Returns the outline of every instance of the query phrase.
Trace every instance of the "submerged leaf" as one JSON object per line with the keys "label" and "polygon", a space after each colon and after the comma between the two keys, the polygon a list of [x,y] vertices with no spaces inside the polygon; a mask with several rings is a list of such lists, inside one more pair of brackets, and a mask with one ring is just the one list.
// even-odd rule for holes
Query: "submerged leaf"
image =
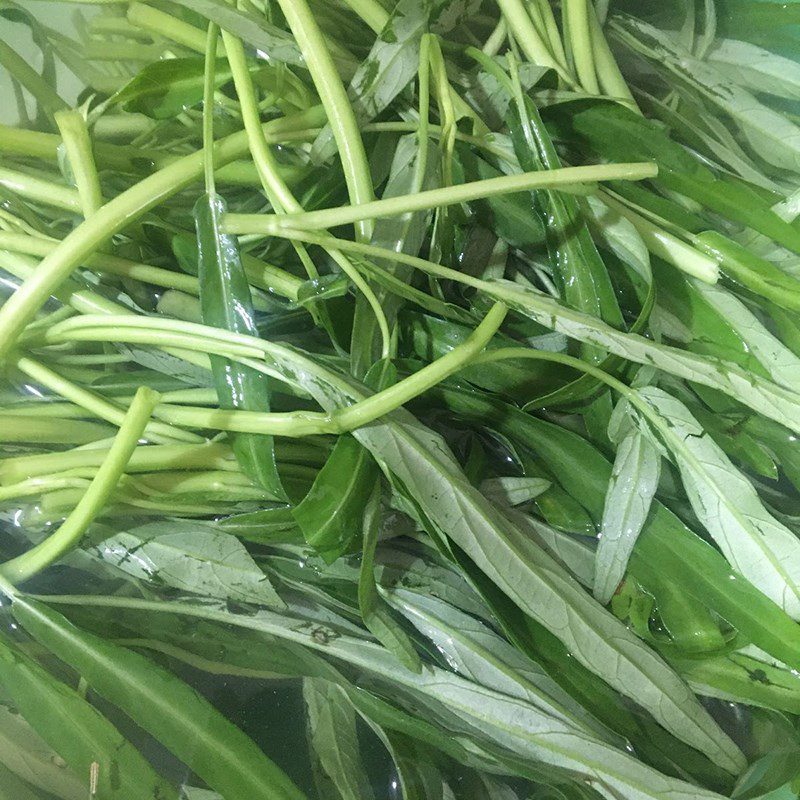
{"label": "submerged leaf", "polygon": [[[138,653],[103,640],[76,627],[60,614],[38,602],[17,597],[12,607],[15,617],[37,641],[75,669],[97,692],[116,705],[173,752],[200,777],[225,797],[269,797],[304,800],[304,796],[281,770],[244,733],[225,718],[203,697],[173,674]],[[157,790],[147,797],[158,797]]]}
{"label": "submerged leaf", "polygon": [[[255,324],[250,288],[243,268],[236,238],[221,231],[221,218],[227,208],[225,202],[217,195],[205,195],[195,206],[195,218],[197,233],[201,308],[204,323],[228,331],[258,336]],[[210,357],[220,407],[265,412],[270,410],[268,381],[266,376],[249,366],[216,355]],[[234,451],[243,471],[254,481],[268,490],[279,500],[287,499],[277,471],[273,436],[235,432],[231,437]]]}
{"label": "submerged leaf", "polygon": [[594,596],[604,605],[608,603],[624,575],[631,552],[646,520],[658,485],[661,456],[647,436],[635,428],[627,433],[619,443],[606,498],[595,563]]}
{"label": "submerged leaf", "polygon": [[308,716],[308,733],[310,745],[321,767],[332,782],[342,800],[370,800],[373,796],[368,777],[363,769],[357,734],[355,712],[344,691],[333,683],[317,678],[306,678],[303,682],[303,694]]}
{"label": "submerged leaf", "polygon": [[681,403],[662,390],[654,387],[638,389],[638,395],[653,409],[659,420],[658,433],[674,457],[694,512],[715,540],[731,565],[795,619],[800,618],[800,541],[767,511],[751,483],[737,469]]}
{"label": "submerged leaf", "polygon": [[92,548],[97,557],[112,564],[134,577],[200,595],[241,602],[283,606],[283,602],[279,598],[266,575],[261,571],[241,543],[234,536],[221,532],[213,526],[202,522],[188,523],[176,521],[171,523],[150,523],[121,532],[103,541]]}
{"label": "submerged leaf", "polygon": [[89,778],[92,763],[98,763],[98,789],[100,796],[122,800],[148,800],[177,798],[177,792],[158,776],[146,760],[105,717],[77,692],[55,678],[26,655],[11,647],[4,638],[0,643],[0,682],[24,717],[44,740],[60,754],[76,774]]}

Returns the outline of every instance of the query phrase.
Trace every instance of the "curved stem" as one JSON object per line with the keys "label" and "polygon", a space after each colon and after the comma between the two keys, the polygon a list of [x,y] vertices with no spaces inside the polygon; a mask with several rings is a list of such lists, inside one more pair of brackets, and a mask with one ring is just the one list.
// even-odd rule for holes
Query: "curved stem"
{"label": "curved stem", "polygon": [[[469,364],[485,347],[501,325],[507,309],[502,303],[496,303],[466,341],[419,371],[374,395],[366,396],[358,389],[308,359],[303,359],[303,369],[335,387],[347,399],[356,402],[328,413],[306,412],[268,413],[191,407],[159,406],[153,413],[157,418],[180,426],[299,437],[317,433],[344,433],[367,424],[393,411]],[[207,326],[168,320],[155,320],[144,318],[91,319],[87,317],[79,320],[79,324],[51,332],[51,341],[69,337],[70,332],[84,333],[93,340],[130,341],[158,343],[167,331],[172,338],[179,332],[186,334],[194,341],[194,346],[206,352],[214,352],[222,345],[228,354],[234,345],[243,346],[245,351],[260,349],[267,357],[288,356],[295,365],[300,355],[293,351],[286,353],[285,348],[253,337],[223,331]],[[133,337],[129,333],[130,328],[136,329]]]}
{"label": "curved stem", "polygon": [[[321,31],[306,0],[279,0],[279,4],[290,27],[300,47],[324,108],[338,148],[351,202],[355,204],[368,203],[374,197],[370,172],[367,158],[358,124],[346,92],[327,47]],[[359,237],[365,241],[371,238],[373,226],[367,219],[354,220]]]}
{"label": "curved stem", "polygon": [[[196,181],[203,174],[204,154],[200,151],[184,157],[155,173],[111,200],[69,234],[12,296],[0,308],[0,360],[8,354],[25,325],[30,321],[63,281],[88,257],[115,234],[167,198],[172,196]],[[275,120],[264,124],[266,133],[279,134],[283,131],[313,127],[321,123],[322,109],[314,107],[300,114]],[[215,162],[219,165],[226,164],[246,154],[248,150],[246,133],[239,132],[221,140],[214,144]]]}
{"label": "curved stem", "polygon": [[55,113],[55,120],[62,138],[79,197],[83,215],[87,217],[96,212],[103,204],[103,200],[99,178],[95,164],[91,141],[86,123],[81,113],[76,110],[62,110]]}
{"label": "curved stem", "polygon": [[587,5],[590,0],[562,0],[562,5],[572,56],[581,85],[586,92],[596,95],[600,92],[595,68]]}
{"label": "curved stem", "polygon": [[657,165],[649,162],[636,162],[575,167],[508,175],[374,201],[360,204],[282,216],[247,214],[226,214],[223,225],[228,233],[276,235],[282,229],[290,228],[318,230],[348,224],[360,220],[394,216],[511,193],[539,189],[558,189],[579,184],[610,180],[643,180],[657,176]]}
{"label": "curved stem", "polygon": [[102,509],[118,483],[128,461],[138,444],[154,408],[159,401],[159,395],[148,388],[141,388],[137,393],[103,462],[95,477],[78,503],[56,532],[34,548],[4,564],[0,569],[4,578],[14,584],[23,582],[52,564],[76,546],[91,523]]}

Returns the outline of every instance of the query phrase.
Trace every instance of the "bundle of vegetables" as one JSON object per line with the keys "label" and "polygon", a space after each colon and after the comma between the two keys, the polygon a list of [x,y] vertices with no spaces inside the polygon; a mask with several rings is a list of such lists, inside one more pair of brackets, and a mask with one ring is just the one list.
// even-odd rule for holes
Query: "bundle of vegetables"
{"label": "bundle of vegetables", "polygon": [[[4,630],[0,638],[0,789],[15,798],[115,798],[508,798],[792,798],[800,787],[800,232],[800,66],[789,58],[800,5],[742,0],[608,3],[601,0],[206,0],[104,1],[92,15],[75,11],[77,39],[53,28],[36,4],[2,0],[0,14],[41,49],[41,71],[24,62],[12,41],[0,43],[0,59],[18,100],[21,124],[0,129],[0,324]],[[237,718],[228,683],[268,688]],[[72,109],[59,94],[56,64],[85,86]],[[302,720],[299,739],[273,707],[283,690]]]}

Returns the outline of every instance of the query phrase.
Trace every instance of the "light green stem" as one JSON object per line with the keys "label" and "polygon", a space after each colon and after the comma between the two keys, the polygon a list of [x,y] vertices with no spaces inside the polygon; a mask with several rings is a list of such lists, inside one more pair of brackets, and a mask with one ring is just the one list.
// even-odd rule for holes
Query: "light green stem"
{"label": "light green stem", "polygon": [[526,57],[535,64],[555,70],[568,85],[574,86],[574,81],[556,60],[551,52],[549,47],[536,29],[526,8],[521,0],[498,0],[498,4],[507,23],[508,28],[513,34]]}
{"label": "light green stem", "polygon": [[223,221],[224,230],[230,233],[275,235],[283,229],[318,230],[348,224],[363,219],[397,216],[408,213],[467,202],[499,195],[539,189],[557,189],[578,184],[610,180],[641,180],[657,176],[657,165],[648,162],[572,167],[502,176],[452,186],[355,205],[281,216],[246,214],[227,214]]}
{"label": "light green stem", "polygon": [[[358,124],[346,92],[327,47],[321,31],[306,0],[279,0],[280,6],[304,56],[319,96],[322,102],[338,148],[351,202],[355,204],[369,203],[373,197],[372,181],[367,158]],[[354,220],[359,237],[367,241],[371,238],[373,226],[369,220]]]}
{"label": "light green stem", "polygon": [[13,442],[63,444],[83,444],[105,438],[113,433],[113,429],[91,422],[52,417],[40,418],[0,411],[0,442]]}
{"label": "light green stem", "polygon": [[389,19],[390,15],[377,0],[343,0],[376,34],[382,31]]}
{"label": "light green stem", "polygon": [[103,200],[99,178],[94,159],[91,140],[86,123],[81,113],[76,110],[62,110],[55,113],[55,120],[61,135],[80,200],[83,215],[88,218],[102,206]]}
{"label": "light green stem", "polygon": [[[16,360],[15,366],[30,378],[63,397],[89,410],[92,414],[117,426],[122,425],[126,415],[124,410],[102,397],[82,388],[62,377],[39,362],[27,357],[21,357]],[[167,443],[176,441],[193,442],[203,442],[203,438],[192,433],[173,428],[162,423],[153,422],[148,424],[146,433],[154,442]]]}
{"label": "light green stem", "polygon": [[[184,157],[155,173],[108,202],[95,214],[71,232],[0,309],[0,360],[13,347],[20,332],[72,271],[115,234],[164,200],[195,182],[203,173],[203,152],[199,151]],[[317,106],[300,114],[267,122],[264,127],[267,134],[278,134],[290,130],[318,126],[321,122],[322,110]],[[215,164],[229,163],[247,153],[247,137],[243,131],[215,142]]]}
{"label": "light green stem", "polygon": [[4,564],[0,569],[2,576],[15,585],[27,580],[58,560],[77,545],[88,527],[100,512],[117,485],[132,454],[135,450],[144,431],[153,409],[159,400],[157,393],[143,387],[137,393],[112,444],[102,465],[81,499],[56,532],[34,548]]}
{"label": "light green stem", "polygon": [[[192,294],[200,293],[197,277],[132,261],[112,255],[99,253],[86,258],[85,265],[100,272],[118,275],[162,287],[175,289]],[[59,241],[14,233],[0,232],[0,250],[6,250],[44,258],[54,251],[58,245]],[[283,293],[275,289],[279,294]]]}
{"label": "light green stem", "polygon": [[81,213],[81,202],[78,192],[72,188],[38,178],[23,172],[0,167],[0,184],[24,198],[75,213]]}
{"label": "light green stem", "polygon": [[539,9],[550,46],[550,48],[557,62],[567,71],[567,60],[565,51],[554,13],[549,0],[533,0]]}
{"label": "light green stem", "polygon": [[212,196],[215,192],[214,169],[214,141],[213,130],[214,108],[214,95],[215,91],[214,80],[216,63],[217,43],[219,36],[219,28],[214,22],[209,22],[207,31],[204,68],[204,83],[202,121],[202,129],[204,161],[204,177],[206,193]]}
{"label": "light green stem", "polygon": [[600,87],[605,94],[618,99],[633,110],[641,113],[610,48],[596,13],[593,3],[588,2],[588,17],[595,67]]}
{"label": "light green stem", "polygon": [[[132,473],[172,470],[208,469],[238,471],[238,464],[229,446],[219,442],[208,442],[201,444],[153,445],[136,448],[125,471]],[[107,448],[97,449],[74,448],[63,452],[19,456],[0,460],[0,484],[5,485],[55,473],[70,473],[75,470],[101,467],[107,453]]]}
{"label": "light green stem", "polygon": [[[506,307],[498,302],[466,341],[419,371],[380,392],[328,413],[310,412],[267,413],[187,407],[159,406],[153,413],[157,418],[180,426],[289,436],[294,437],[323,433],[344,433],[367,424],[394,410],[429,389],[466,365],[489,343],[505,317]],[[93,319],[87,317],[72,325],[52,331],[50,339],[56,341],[62,338],[70,339],[70,333],[85,334],[96,340],[151,342],[158,343],[166,333],[174,338],[180,332],[194,339],[195,346],[212,353],[222,344],[225,352],[230,352],[236,345],[244,346],[245,351],[259,349],[268,357],[286,353],[282,346],[239,334],[233,334],[206,326],[169,320],[138,318]],[[310,369],[317,372],[322,380],[327,380],[327,370],[315,366]]]}
{"label": "light green stem", "polygon": [[[238,38],[223,31],[223,37],[236,88],[240,101],[243,119],[248,136],[252,156],[265,190],[276,213],[303,213],[303,208],[280,176],[277,162],[267,145],[262,129],[255,95],[243,48]],[[372,289],[341,251],[328,251],[332,258],[364,296],[376,318],[382,337],[384,358],[389,354],[391,337],[384,312]],[[304,249],[297,254],[302,257],[307,255]],[[316,270],[309,277],[316,277]]]}
{"label": "light green stem", "polygon": [[603,193],[603,201],[634,225],[648,249],[652,254],[666,261],[682,271],[706,283],[713,284],[717,282],[719,277],[719,262],[656,225],[607,194]]}
{"label": "light green stem", "polygon": [[130,3],[127,14],[128,22],[135,27],[149,32],[159,37],[166,37],[196,52],[203,54],[206,48],[206,35],[202,30],[171,15],[138,2]]}
{"label": "light green stem", "polygon": [[500,50],[507,37],[507,28],[505,18],[501,17],[490,35],[482,47],[482,52],[491,57],[495,56]]}
{"label": "light green stem", "polygon": [[587,4],[591,0],[562,0],[562,6],[569,35],[569,41],[573,59],[579,80],[584,90],[591,94],[599,94],[599,86],[595,69],[588,14]]}

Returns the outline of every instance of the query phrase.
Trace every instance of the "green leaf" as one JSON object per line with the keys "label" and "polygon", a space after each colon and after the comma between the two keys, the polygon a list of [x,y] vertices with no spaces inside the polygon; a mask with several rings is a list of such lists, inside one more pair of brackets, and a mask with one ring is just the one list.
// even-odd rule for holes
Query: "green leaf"
{"label": "green leaf", "polygon": [[305,498],[292,510],[292,514],[308,542],[326,561],[331,562],[350,550],[359,537],[363,520],[363,510],[374,485],[376,470],[374,463],[369,454],[352,436],[346,435],[339,438]]}
{"label": "green leaf", "polygon": [[[199,605],[156,602],[113,597],[107,598],[109,605],[146,610],[171,611],[264,632],[324,653],[359,670],[365,683],[372,680],[399,699],[425,711],[427,718],[451,732],[451,738],[466,736],[517,767],[528,770],[534,762],[534,770],[564,780],[564,771],[604,794],[642,800],[719,800],[719,795],[683,781],[662,775],[628,754],[565,723],[545,710],[472,682],[432,665],[418,674],[406,669],[382,646],[319,626],[298,623],[296,619],[264,610],[242,616],[210,603]],[[83,598],[79,602],[92,602],[94,598]]]}
{"label": "green leaf", "polygon": [[313,305],[313,302],[346,296],[350,283],[348,277],[342,274],[331,274],[304,281],[297,290],[297,304],[301,306]]}
{"label": "green leaf", "polygon": [[234,7],[216,0],[174,0],[177,4],[197,13],[233,34],[265,56],[271,61],[284,63],[302,67],[306,66],[302,54],[295,40],[286,32],[268,22],[265,15]]}
{"label": "green leaf", "polygon": [[595,564],[594,595],[603,605],[608,603],[625,573],[630,555],[647,518],[659,481],[661,456],[646,435],[635,429],[627,433],[619,443],[605,501],[602,523]]}
{"label": "green leaf", "polygon": [[614,18],[614,30],[619,39],[629,47],[665,67],[682,82],[699,91],[706,100],[736,122],[749,143],[765,161],[778,168],[797,171],[800,167],[800,128],[784,115],[759,102],[754,95],[729,80],[711,64],[694,57],[667,34],[638,19],[619,15]]}
{"label": "green leaf", "polygon": [[4,705],[0,705],[0,762],[10,771],[26,782],[48,793],[67,800],[85,800],[85,781],[80,780],[56,752],[33,728],[19,712]]}
{"label": "green leaf", "polygon": [[587,150],[612,161],[655,160],[660,168],[656,183],[687,196],[709,209],[752,228],[795,252],[800,252],[800,233],[776,214],[762,197],[744,183],[721,180],[669,137],[662,126],[635,113],[620,103],[595,102],[568,104],[547,109],[548,124],[552,135],[560,139],[570,141],[573,147]]}
{"label": "green leaf", "polygon": [[[732,569],[721,554],[693,533],[665,506],[655,499],[649,517],[634,549],[629,566],[630,572],[639,580],[641,570],[652,564],[658,566],[658,571],[687,598],[708,606],[737,629],[750,641],[795,669],[800,669],[800,627],[773,602]],[[530,449],[546,466],[565,491],[585,507],[595,522],[600,522],[612,466],[596,448],[573,432],[522,412],[512,407],[471,394],[444,389],[440,386],[428,394],[457,416],[496,428],[520,446]],[[642,584],[648,583],[642,575]]]}
{"label": "green leaf", "polygon": [[243,546],[234,536],[221,532],[212,525],[201,522],[184,522],[178,520],[167,523],[157,522],[139,526],[120,532],[92,547],[91,551],[99,558],[114,565],[129,575],[162,586],[167,586],[200,595],[243,602],[282,606],[283,602],[279,598],[266,575],[261,571]]}
{"label": "green leaf", "polygon": [[750,43],[731,39],[718,39],[707,55],[708,60],[731,81],[754,91],[796,100],[800,99],[800,66],[797,62]]}
{"label": "green leaf", "polygon": [[386,594],[391,604],[405,615],[410,622],[424,635],[445,658],[449,667],[458,674],[498,692],[517,698],[545,710],[550,714],[592,735],[620,746],[621,740],[597,722],[536,663],[524,655],[481,622],[441,601],[407,589],[394,589]]}
{"label": "green leaf", "polygon": [[306,678],[303,682],[303,694],[308,716],[308,733],[310,745],[324,772],[332,782],[342,800],[370,800],[373,796],[369,780],[364,770],[357,736],[355,711],[342,688],[330,682],[316,678]]}
{"label": "green leaf", "polygon": [[[221,231],[221,218],[227,207],[219,196],[207,195],[198,200],[194,212],[197,231],[201,309],[204,323],[228,331],[258,336],[255,324],[249,285],[243,269],[236,238]],[[219,356],[211,356],[212,371],[221,407],[265,412],[270,410],[269,400],[270,394],[267,377],[252,368]],[[271,492],[279,499],[287,499],[276,467],[273,437],[255,434],[237,433],[231,435],[233,448],[242,470],[255,482]]]}
{"label": "green leaf", "polygon": [[491,501],[500,505],[511,506],[521,505],[530,502],[545,492],[551,485],[550,481],[542,478],[532,477],[498,477],[484,480],[480,486],[481,492]]}
{"label": "green leaf", "polygon": [[[793,782],[800,774],[800,747],[794,746],[790,748],[776,749],[752,764],[740,778],[735,787],[731,797],[737,800],[753,800],[776,790],[785,785]],[[792,796],[795,792],[790,792],[787,796]]]}
{"label": "green leaf", "polygon": [[[369,122],[387,108],[416,76],[419,68],[419,51],[422,34],[429,30],[445,34],[478,7],[476,0],[461,0],[451,3],[437,3],[430,0],[400,0],[394,7],[384,27],[376,39],[369,53],[356,70],[347,89],[356,119],[362,124]],[[334,154],[335,148],[330,127],[326,127],[314,143],[311,157],[319,163],[326,161]]]}
{"label": "green leaf", "polygon": [[774,663],[764,653],[750,654],[754,647],[745,650],[721,655],[710,655],[704,658],[682,658],[678,655],[668,655],[670,661],[699,695],[768,708],[796,715],[800,709],[800,678],[795,671]]}
{"label": "green leaf", "polygon": [[796,355],[766,329],[759,319],[734,295],[723,288],[716,285],[712,286],[696,280],[690,279],[696,290],[719,316],[726,321],[734,332],[741,340],[749,354],[760,363],[767,375],[776,383],[788,388],[796,390],[800,389],[800,358]]}
{"label": "green leaf", "polygon": [[0,793],[4,797],[16,800],[41,800],[41,795],[36,792],[33,787],[21,780],[16,774],[0,764]]}
{"label": "green leaf", "polygon": [[800,405],[796,393],[737,366],[716,358],[705,357],[652,341],[638,334],[622,332],[603,324],[600,320],[565,307],[549,297],[519,285],[506,281],[494,281],[483,284],[483,291],[498,300],[505,302],[529,318],[577,340],[602,347],[614,354],[633,362],[655,367],[671,374],[723,392],[768,418],[800,432]]}
{"label": "green leaf", "polygon": [[0,643],[0,681],[22,715],[45,741],[63,758],[76,775],[85,776],[87,786],[92,763],[99,763],[98,796],[126,800],[152,800],[156,798],[176,798],[178,793],[158,776],[141,754],[125,739],[115,727],[77,692],[57,680],[30,658],[12,647],[4,638]]}
{"label": "green leaf", "polygon": [[800,541],[767,511],[751,483],[735,467],[720,448],[701,427],[682,403],[659,388],[645,387],[636,392],[656,413],[646,417],[671,453],[680,471],[683,483],[694,511],[733,567],[795,619],[800,618]]}
{"label": "green leaf", "polygon": [[796,312],[800,310],[800,281],[770,261],[759,257],[752,251],[734,242],[715,231],[705,231],[694,238],[695,244],[720,261],[722,271],[747,289],[771,301],[781,308]]}
{"label": "green leaf", "polygon": [[[407,415],[397,413],[370,427],[358,430],[356,435],[383,467],[398,479],[432,528],[461,547],[488,577],[519,607],[562,639],[579,661],[624,694],[635,695],[666,728],[735,772],[740,761],[737,752],[673,673],[657,659],[618,621],[591,600],[559,565],[502,516],[467,481],[442,441]],[[651,691],[659,698],[656,706],[645,701]]]}
{"label": "green leaf", "polygon": [[[423,143],[424,152],[414,135],[400,138],[393,157],[388,181],[382,195],[383,199],[435,188],[440,183],[436,145],[432,142]],[[376,220],[371,243],[388,249],[413,255],[419,252],[426,237],[429,215],[427,211]],[[375,315],[364,297],[360,293],[357,299],[351,341],[351,361],[354,374],[363,377],[381,355],[381,340]],[[391,330],[404,300],[393,294],[383,286],[372,284],[376,297],[380,303]],[[385,262],[377,265],[400,281],[411,283],[414,271],[405,264]],[[420,159],[425,152],[425,171],[421,172]]]}
{"label": "green leaf", "polygon": [[375,577],[374,562],[379,532],[380,514],[380,482],[376,480],[363,510],[363,542],[361,566],[358,584],[358,600],[359,608],[364,624],[398,659],[406,668],[419,674],[423,668],[422,662],[411,640],[397,620],[393,616],[390,609],[378,592]]}
{"label": "green leaf", "polygon": [[173,674],[138,654],[79,629],[58,613],[38,602],[17,596],[12,606],[15,617],[31,636],[81,674],[92,688],[123,711],[169,749],[212,788],[229,797],[268,797],[303,800],[304,796],[275,764],[265,756],[252,740],[220,714],[208,701]]}
{"label": "green leaf", "polygon": [[[606,268],[592,240],[576,198],[560,192],[537,192],[535,196],[539,211],[546,223],[546,232],[553,273],[560,286],[564,302],[571,307],[600,318],[617,327],[622,327],[623,319]],[[515,151],[523,170],[558,169],[561,163],[548,133],[533,103],[527,100],[524,108],[517,111],[526,116],[520,120],[516,114],[510,124]]]}
{"label": "green leaf", "polygon": [[[110,98],[109,103],[123,106],[126,111],[144,114],[155,119],[169,119],[199,104],[203,98],[204,74],[204,58],[175,58],[156,61],[144,67],[137,75]],[[214,74],[214,84],[217,89],[230,80],[231,76],[226,60],[219,59]]]}

